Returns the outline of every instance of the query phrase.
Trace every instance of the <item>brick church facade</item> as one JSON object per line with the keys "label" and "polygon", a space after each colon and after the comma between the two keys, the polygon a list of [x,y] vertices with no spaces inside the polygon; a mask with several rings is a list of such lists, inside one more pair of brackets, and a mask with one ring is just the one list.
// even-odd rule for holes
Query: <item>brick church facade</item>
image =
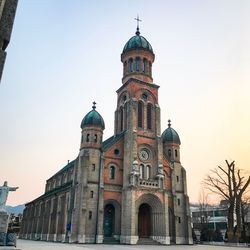
{"label": "brick church facade", "polygon": [[21,238],[53,241],[85,243],[103,243],[112,240],[125,244],[137,244],[142,243],[146,240],[157,242],[161,244],[192,244],[191,222],[186,184],[186,173],[180,161],[180,138],[169,122],[168,127],[161,134],[161,114],[158,99],[158,92],[159,86],[153,83],[152,72],[152,67],[155,57],[152,47],[148,41],[141,36],[138,27],[136,33],[125,45],[121,57],[123,68],[122,86],[117,90],[117,106],[115,112],[115,127],[113,136],[103,142],[103,133],[105,126],[103,118],[97,111],[94,102],[92,109],[83,119],[81,123],[81,137],[80,150],[76,159],[70,162],[57,173],[47,180],[44,194],[36,199],[26,204],[20,235]]}

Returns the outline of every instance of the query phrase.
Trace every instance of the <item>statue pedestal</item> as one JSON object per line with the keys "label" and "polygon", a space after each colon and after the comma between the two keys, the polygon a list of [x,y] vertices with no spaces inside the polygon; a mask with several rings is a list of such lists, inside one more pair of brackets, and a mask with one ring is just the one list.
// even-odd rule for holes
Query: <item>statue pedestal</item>
{"label": "statue pedestal", "polygon": [[0,211],[0,233],[7,233],[8,225],[9,218],[9,214],[5,211]]}
{"label": "statue pedestal", "polygon": [[9,215],[4,211],[0,211],[0,246],[5,246],[6,244],[6,240],[8,225]]}

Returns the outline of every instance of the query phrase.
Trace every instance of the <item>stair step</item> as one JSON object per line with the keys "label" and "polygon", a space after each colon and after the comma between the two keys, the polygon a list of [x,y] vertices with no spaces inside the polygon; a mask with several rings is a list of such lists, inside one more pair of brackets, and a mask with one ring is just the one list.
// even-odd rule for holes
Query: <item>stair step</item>
{"label": "stair step", "polygon": [[120,242],[112,237],[106,237],[103,239],[103,243],[106,244],[120,244]]}
{"label": "stair step", "polygon": [[160,243],[150,238],[139,238],[138,242],[137,243],[137,244],[142,245],[160,245]]}

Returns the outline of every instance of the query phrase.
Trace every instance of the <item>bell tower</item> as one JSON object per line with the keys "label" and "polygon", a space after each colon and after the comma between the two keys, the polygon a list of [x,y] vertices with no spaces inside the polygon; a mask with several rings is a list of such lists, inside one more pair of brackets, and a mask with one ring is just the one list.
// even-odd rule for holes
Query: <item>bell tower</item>
{"label": "bell tower", "polygon": [[[138,24],[135,35],[128,40],[123,49],[121,56],[121,61],[123,65],[123,72],[122,85],[117,91],[117,107],[115,113],[115,134],[124,133],[123,183],[123,192],[122,197],[124,206],[122,210],[121,243],[131,244],[135,244],[139,238],[148,230],[141,231],[140,222],[138,225],[139,229],[133,225],[137,224],[136,220],[141,221],[141,218],[134,218],[135,214],[139,214],[137,206],[141,206],[140,201],[136,206],[136,201],[139,196],[143,197],[149,193],[159,192],[163,200],[164,207],[162,209],[167,211],[167,197],[161,195],[165,192],[165,185],[163,169],[162,148],[160,121],[160,108],[158,102],[158,92],[159,86],[153,83],[152,71],[152,67],[155,57],[151,44],[141,35]],[[165,229],[165,218],[162,218],[162,224],[158,226],[161,227],[163,232]],[[151,227],[157,228],[156,220],[153,220]],[[157,232],[151,232],[152,235],[157,235]],[[157,198],[152,195],[152,199]],[[149,204],[147,209],[151,209]]]}

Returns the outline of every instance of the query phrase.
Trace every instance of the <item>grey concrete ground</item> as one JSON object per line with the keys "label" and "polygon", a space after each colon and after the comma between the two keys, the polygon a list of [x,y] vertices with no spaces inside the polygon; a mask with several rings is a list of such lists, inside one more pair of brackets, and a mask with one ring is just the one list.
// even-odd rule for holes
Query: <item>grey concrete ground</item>
{"label": "grey concrete ground", "polygon": [[81,250],[79,249],[86,250],[143,250],[141,249],[150,250],[161,250],[165,249],[174,250],[183,250],[181,249],[190,250],[220,250],[247,249],[243,247],[218,246],[198,245],[189,246],[185,245],[179,245],[177,246],[173,245],[169,246],[153,245],[109,245],[100,244],[102,245],[96,244],[68,244],[48,242],[24,240],[18,239],[17,242],[17,248],[8,247],[0,247],[0,250],[10,249],[23,250],[52,250],[50,249],[57,250]]}

